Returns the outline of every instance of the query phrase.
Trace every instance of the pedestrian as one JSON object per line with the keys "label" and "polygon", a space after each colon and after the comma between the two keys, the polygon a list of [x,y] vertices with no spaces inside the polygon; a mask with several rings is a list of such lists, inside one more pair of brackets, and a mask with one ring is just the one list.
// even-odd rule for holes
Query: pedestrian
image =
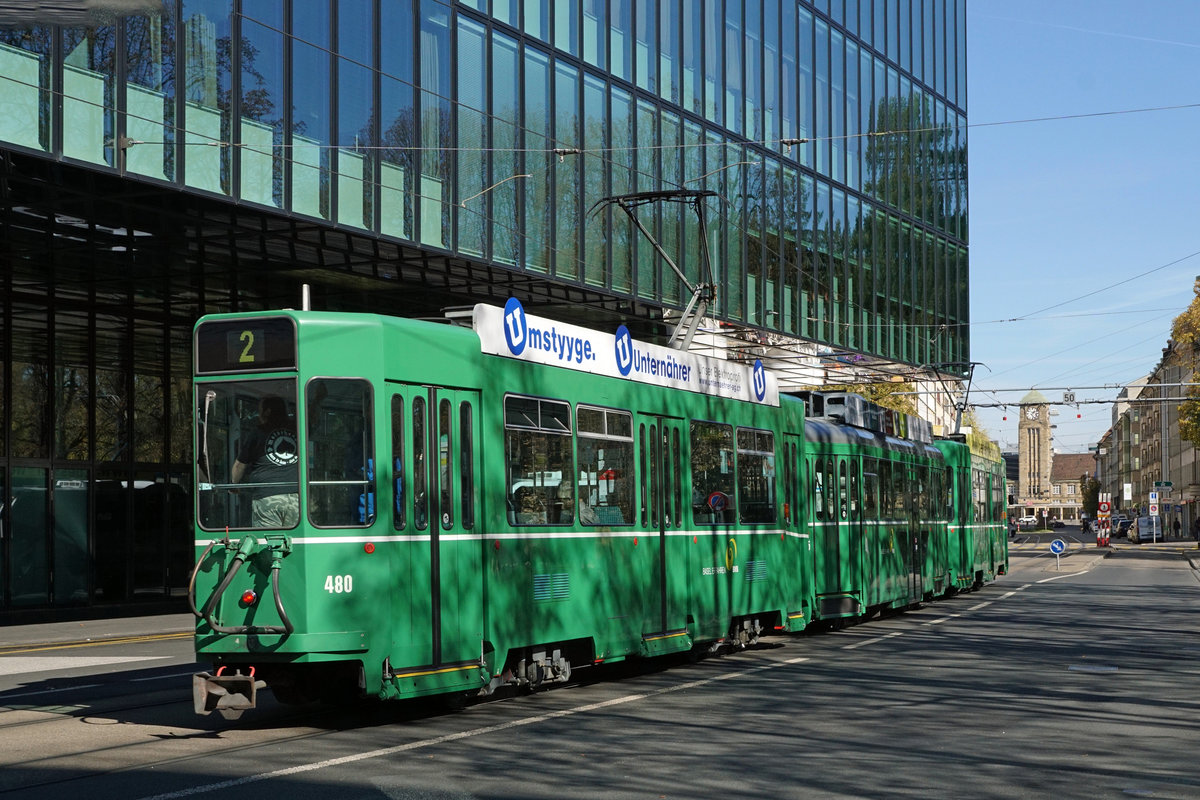
{"label": "pedestrian", "polygon": [[1179,538],[1181,529],[1181,523],[1180,519],[1177,515],[1173,522],[1173,532],[1176,538]]}

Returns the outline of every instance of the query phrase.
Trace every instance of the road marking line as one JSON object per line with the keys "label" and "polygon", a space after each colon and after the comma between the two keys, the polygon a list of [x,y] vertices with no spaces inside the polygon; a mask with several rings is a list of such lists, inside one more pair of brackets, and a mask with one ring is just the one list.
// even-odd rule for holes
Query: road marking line
{"label": "road marking line", "polygon": [[1086,574],[1091,570],[1085,570],[1080,572],[1048,577],[1037,581],[1036,583],[1040,584],[1056,580],[1063,578],[1074,577]]}
{"label": "road marking line", "polygon": [[884,640],[903,635],[903,632],[892,632],[892,633],[858,642],[853,644],[843,646],[841,649],[848,650],[855,649],[859,647],[879,642]]}
{"label": "road marking line", "polygon": [[[957,613],[953,613],[946,616],[927,621],[921,624],[925,626],[940,624],[962,615]],[[985,603],[980,605],[986,605]],[[973,608],[968,610],[974,610]]]}
{"label": "road marking line", "polygon": [[721,681],[733,679],[784,666],[789,666],[807,661],[809,657],[799,657],[693,681],[640,694],[628,695],[604,701],[495,725],[488,726],[395,746],[243,777],[151,796],[140,800],[168,800],[213,792],[270,779],[295,775],[387,756],[432,746],[512,729],[636,701],[648,699]]}
{"label": "road marking line", "polygon": [[130,679],[129,682],[140,682],[181,678],[184,677],[192,677],[195,673],[193,670],[188,672],[169,675],[154,676]]}
{"label": "road marking line", "polygon": [[8,695],[0,697],[0,706],[4,706],[7,701],[12,699],[58,693],[98,687],[104,684],[88,684],[61,688],[59,689],[45,690]]}
{"label": "road marking line", "polygon": [[149,656],[103,657],[69,656],[50,657],[46,656],[6,656],[0,658],[0,675],[11,675],[88,667],[105,666],[170,658],[167,656]]}
{"label": "road marking line", "polygon": [[82,641],[60,643],[56,644],[42,643],[30,646],[19,646],[11,645],[0,648],[0,656],[51,650],[59,650],[111,645],[162,641],[194,637],[194,632],[178,632],[173,633],[131,637],[120,637]]}

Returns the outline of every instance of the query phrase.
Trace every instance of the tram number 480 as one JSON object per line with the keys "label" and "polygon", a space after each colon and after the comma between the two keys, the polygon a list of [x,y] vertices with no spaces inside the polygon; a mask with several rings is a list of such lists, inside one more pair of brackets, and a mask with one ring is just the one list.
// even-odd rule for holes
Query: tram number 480
{"label": "tram number 480", "polygon": [[330,575],[326,577],[324,585],[325,592],[334,593],[348,593],[352,592],[353,584],[353,579],[351,575]]}

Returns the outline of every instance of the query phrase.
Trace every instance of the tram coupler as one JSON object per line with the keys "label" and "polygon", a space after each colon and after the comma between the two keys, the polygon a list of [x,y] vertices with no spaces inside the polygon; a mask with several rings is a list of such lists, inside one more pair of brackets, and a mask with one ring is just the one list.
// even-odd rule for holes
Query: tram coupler
{"label": "tram coupler", "polygon": [[197,714],[206,715],[216,710],[226,719],[238,719],[245,710],[256,708],[256,691],[266,686],[265,681],[254,678],[254,668],[252,667],[249,675],[242,675],[240,670],[231,675],[222,674],[225,668],[221,666],[215,675],[207,673],[196,673],[193,677],[193,691],[194,709]]}

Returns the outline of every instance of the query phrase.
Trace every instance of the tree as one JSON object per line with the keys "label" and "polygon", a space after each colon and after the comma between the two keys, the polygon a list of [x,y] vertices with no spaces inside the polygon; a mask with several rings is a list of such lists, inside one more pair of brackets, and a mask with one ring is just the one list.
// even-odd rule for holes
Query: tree
{"label": "tree", "polygon": [[1098,511],[1098,500],[1101,482],[1085,473],[1080,476],[1079,484],[1082,497],[1082,501],[1083,513],[1090,518],[1095,519]]}
{"label": "tree", "polygon": [[[1200,357],[1200,277],[1193,285],[1194,298],[1188,306],[1172,323],[1170,349],[1166,358],[1170,359],[1186,373],[1190,373],[1186,377],[1181,375],[1181,380],[1188,382],[1194,380],[1198,361]],[[1181,403],[1178,410],[1180,438],[1200,448],[1200,387],[1190,386],[1187,391],[1188,399]]]}

